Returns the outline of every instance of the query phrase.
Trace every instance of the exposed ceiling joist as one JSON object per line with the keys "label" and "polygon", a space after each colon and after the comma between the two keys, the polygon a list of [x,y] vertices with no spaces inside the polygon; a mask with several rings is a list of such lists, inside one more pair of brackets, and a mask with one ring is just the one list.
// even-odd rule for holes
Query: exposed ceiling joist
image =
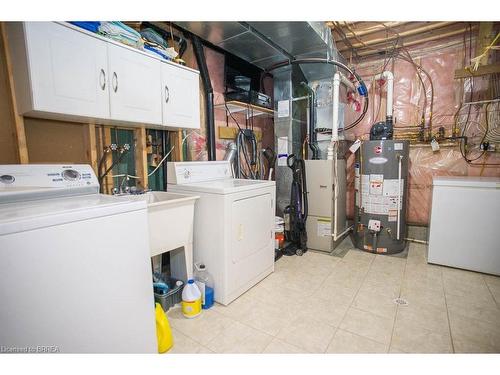
{"label": "exposed ceiling joist", "polygon": [[479,23],[455,22],[358,22],[354,23],[350,22],[329,22],[338,50],[347,58],[352,57],[357,60],[370,56],[377,55],[401,46],[407,47],[460,35],[470,30],[477,32]]}

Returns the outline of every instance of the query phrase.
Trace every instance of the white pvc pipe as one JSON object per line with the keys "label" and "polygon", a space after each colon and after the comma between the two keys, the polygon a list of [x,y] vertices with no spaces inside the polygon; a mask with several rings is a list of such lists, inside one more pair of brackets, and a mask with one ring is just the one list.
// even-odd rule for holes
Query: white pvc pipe
{"label": "white pvc pipe", "polygon": [[333,160],[333,144],[338,141],[339,109],[339,95],[340,81],[340,76],[339,72],[336,72],[333,79],[333,114],[332,131],[331,142],[328,148],[327,160]]}
{"label": "white pvc pipe", "polygon": [[401,239],[400,238],[400,220],[401,200],[401,177],[402,161],[402,157],[403,156],[399,155],[398,166],[398,184],[397,205],[397,240]]}
{"label": "white pvc pipe", "polygon": [[387,94],[386,115],[388,117],[392,117],[393,115],[393,99],[394,81],[394,77],[391,71],[385,71],[381,73],[380,73],[375,76],[375,80],[385,79],[387,82]]}
{"label": "white pvc pipe", "polygon": [[335,147],[334,152],[334,216],[333,220],[334,232],[334,239],[336,242],[337,238],[337,232],[338,210],[338,166],[337,151],[337,147]]}
{"label": "white pvc pipe", "polygon": [[345,85],[346,87],[352,91],[356,91],[356,89],[354,83],[349,80],[344,74],[340,73],[341,84]]}

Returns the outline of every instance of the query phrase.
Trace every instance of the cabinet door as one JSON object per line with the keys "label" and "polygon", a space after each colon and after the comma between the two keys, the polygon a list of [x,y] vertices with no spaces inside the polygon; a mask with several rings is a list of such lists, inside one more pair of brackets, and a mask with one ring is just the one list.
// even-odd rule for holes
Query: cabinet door
{"label": "cabinet door", "polygon": [[50,22],[28,22],[24,24],[32,93],[32,110],[88,117],[109,118],[109,97],[107,79],[107,50],[105,42],[58,24]]}
{"label": "cabinet door", "polygon": [[166,63],[162,63],[162,75],[163,123],[165,126],[185,128],[200,128],[200,122],[199,80],[199,73],[191,71]]}
{"label": "cabinet door", "polygon": [[108,46],[111,119],[115,120],[162,125],[161,91],[161,62],[158,60],[124,47],[118,46],[110,43]]}

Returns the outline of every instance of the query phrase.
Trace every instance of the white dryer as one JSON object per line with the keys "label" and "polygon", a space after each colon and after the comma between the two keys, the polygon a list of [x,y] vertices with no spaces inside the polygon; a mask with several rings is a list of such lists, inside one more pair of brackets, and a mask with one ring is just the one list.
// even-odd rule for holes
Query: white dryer
{"label": "white dryer", "polygon": [[157,352],[146,201],[125,201],[116,197],[100,194],[96,176],[89,165],[0,165],[0,344],[5,352],[14,352],[125,353]]}
{"label": "white dryer", "polygon": [[167,179],[169,191],[200,196],[195,208],[194,241],[193,257],[195,262],[203,262],[214,278],[215,288],[215,300],[225,306],[274,271],[274,231],[275,209],[275,181],[233,179],[229,161],[203,161],[201,162],[176,162],[168,163]]}

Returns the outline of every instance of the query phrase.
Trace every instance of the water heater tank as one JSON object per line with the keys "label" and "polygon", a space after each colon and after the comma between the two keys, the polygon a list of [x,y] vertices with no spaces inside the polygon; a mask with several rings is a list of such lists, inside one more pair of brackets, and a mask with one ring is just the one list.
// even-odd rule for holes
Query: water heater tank
{"label": "water heater tank", "polygon": [[362,250],[384,254],[393,254],[403,251],[406,244],[405,239],[407,231],[406,218],[406,201],[408,185],[409,142],[401,140],[372,140],[362,142],[361,146],[356,153],[355,174],[355,195],[354,226],[353,233],[355,246]]}

